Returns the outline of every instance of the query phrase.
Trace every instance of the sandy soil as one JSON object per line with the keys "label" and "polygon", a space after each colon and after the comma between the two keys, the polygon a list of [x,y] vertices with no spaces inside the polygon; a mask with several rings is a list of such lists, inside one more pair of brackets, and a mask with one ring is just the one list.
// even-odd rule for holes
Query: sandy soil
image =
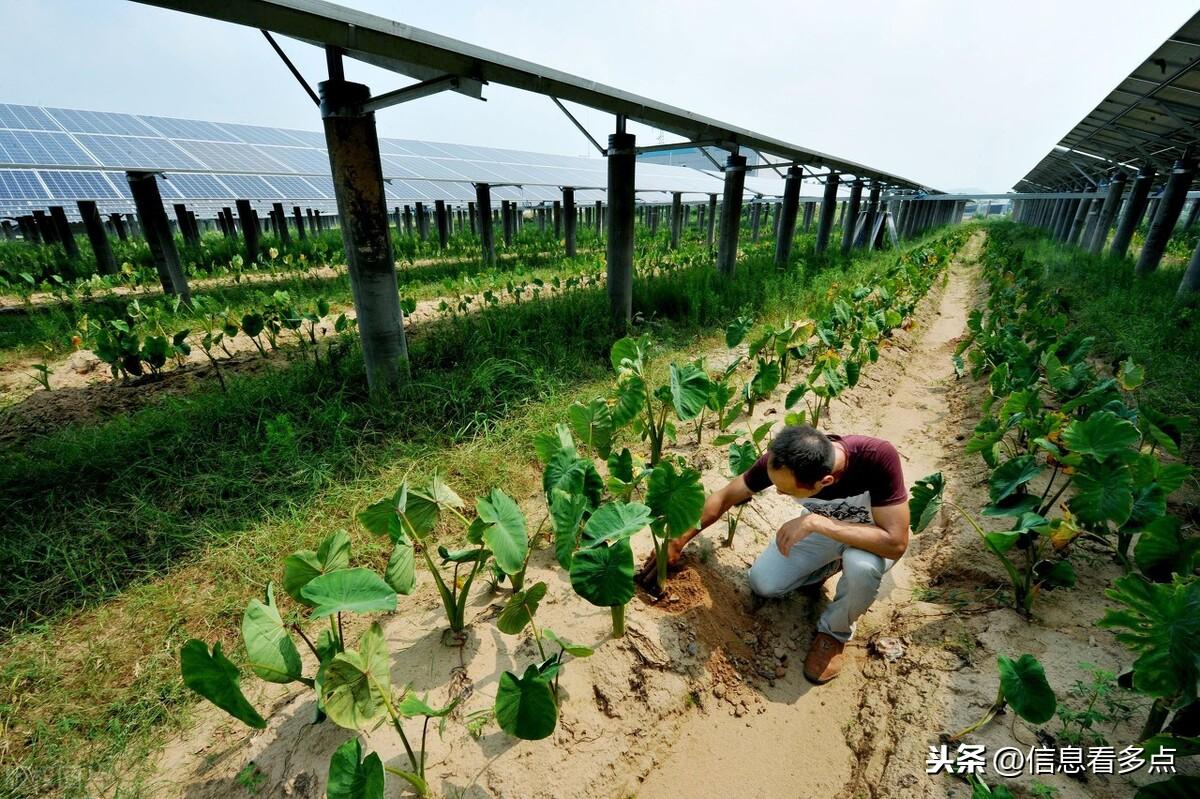
{"label": "sandy soil", "polygon": [[[766,491],[743,516],[735,546],[722,548],[723,522],[693,544],[665,599],[656,603],[639,595],[629,604],[627,637],[611,639],[608,612],[579,600],[546,548],[532,556],[529,580],[545,580],[551,589],[538,612],[539,624],[596,647],[595,656],[567,664],[560,722],[554,736],[539,742],[514,741],[490,724],[476,740],[454,719],[440,738],[431,734],[428,775],[435,794],[447,797],[690,797],[967,797],[970,791],[950,777],[925,775],[925,754],[940,732],[964,726],[978,717],[996,693],[995,655],[1031,652],[1041,658],[1060,696],[1080,672],[1081,660],[1111,668],[1130,660],[1092,621],[1104,610],[1100,589],[1116,572],[1103,561],[1083,570],[1080,588],[1043,599],[1040,619],[1028,624],[992,599],[999,577],[965,526],[944,513],[886,576],[880,599],[861,621],[842,676],[826,686],[810,686],[799,672],[817,615],[836,584],[831,578],[820,595],[798,594],[760,606],[749,595],[744,571],[796,507],[779,495]],[[971,260],[982,242],[978,235],[941,285],[920,305],[913,328],[900,332],[844,402],[835,405],[828,429],[886,436],[901,450],[907,483],[941,469],[954,495],[968,507],[982,506],[984,469],[956,443],[974,426],[975,387],[955,379],[949,358],[978,290]],[[327,723],[313,726],[311,692],[247,681],[259,687],[252,699],[271,723],[267,730],[250,732],[211,707],[200,708],[194,726],[168,743],[155,766],[147,795],[198,799],[242,795],[235,776],[250,763],[262,775],[257,797],[319,797],[330,753],[352,734]],[[384,625],[393,658],[393,682],[431,692],[434,705],[461,694],[464,714],[491,706],[501,671],[521,669],[537,656],[529,636],[505,637],[491,623],[505,592],[476,594],[469,639],[461,651],[441,643],[443,620],[431,579],[421,568],[418,589]],[[702,470],[711,489],[728,479],[725,451],[706,444],[676,448]],[[974,736],[980,743],[1030,746],[1035,733],[1007,715]],[[1131,783],[1049,779],[1067,797],[1128,797]],[[387,761],[406,766],[397,735],[383,727],[363,737]],[[541,497],[526,497],[523,506],[534,524],[545,514]],[[761,403],[754,422],[780,417],[780,403]],[[1130,728],[1109,734],[1118,747],[1133,739]],[[888,649],[903,652],[893,662],[877,655]],[[952,601],[959,594],[977,600],[964,607]],[[407,795],[394,780],[388,796]]]}

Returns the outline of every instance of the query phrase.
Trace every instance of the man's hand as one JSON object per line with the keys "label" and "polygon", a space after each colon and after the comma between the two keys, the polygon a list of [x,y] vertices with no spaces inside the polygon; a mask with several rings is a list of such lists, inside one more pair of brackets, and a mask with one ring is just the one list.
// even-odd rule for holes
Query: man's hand
{"label": "man's hand", "polygon": [[812,513],[806,513],[798,517],[790,520],[780,527],[776,539],[776,546],[784,557],[788,557],[793,546],[813,532],[810,522],[813,517]]}
{"label": "man's hand", "polygon": [[[647,590],[656,593],[658,589],[657,580],[657,564],[656,555],[652,552],[647,558],[637,575],[637,581]],[[667,541],[668,571],[675,569],[678,565],[683,549],[692,536],[685,536]]]}

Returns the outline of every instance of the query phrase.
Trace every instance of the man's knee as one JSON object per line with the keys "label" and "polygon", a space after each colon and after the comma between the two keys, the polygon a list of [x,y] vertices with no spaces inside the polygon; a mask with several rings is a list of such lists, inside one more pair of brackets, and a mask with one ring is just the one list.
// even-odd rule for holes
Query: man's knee
{"label": "man's knee", "polygon": [[879,556],[863,550],[848,549],[843,553],[842,566],[842,579],[856,589],[876,590],[880,584],[885,568],[884,560]]}
{"label": "man's knee", "polygon": [[787,587],[778,576],[772,575],[771,571],[757,562],[749,569],[747,574],[750,589],[757,597],[772,598],[780,596],[786,592]]}

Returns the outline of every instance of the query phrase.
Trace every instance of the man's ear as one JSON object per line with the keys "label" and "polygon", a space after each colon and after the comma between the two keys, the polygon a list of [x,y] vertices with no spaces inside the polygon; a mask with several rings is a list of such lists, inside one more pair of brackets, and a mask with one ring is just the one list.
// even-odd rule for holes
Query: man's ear
{"label": "man's ear", "polygon": [[820,488],[823,488],[833,484],[836,480],[832,474],[828,474],[819,480],[817,484]]}

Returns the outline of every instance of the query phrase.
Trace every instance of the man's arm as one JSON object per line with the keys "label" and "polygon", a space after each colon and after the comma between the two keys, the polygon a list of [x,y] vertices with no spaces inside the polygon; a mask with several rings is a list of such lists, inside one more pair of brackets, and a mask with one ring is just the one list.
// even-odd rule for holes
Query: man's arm
{"label": "man's arm", "polygon": [[781,529],[777,537],[776,544],[782,554],[786,557],[794,544],[813,533],[818,533],[851,547],[867,551],[887,559],[896,560],[906,551],[909,538],[910,515],[907,501],[891,505],[871,507],[875,524],[858,524],[834,519],[814,513],[807,514]]}

